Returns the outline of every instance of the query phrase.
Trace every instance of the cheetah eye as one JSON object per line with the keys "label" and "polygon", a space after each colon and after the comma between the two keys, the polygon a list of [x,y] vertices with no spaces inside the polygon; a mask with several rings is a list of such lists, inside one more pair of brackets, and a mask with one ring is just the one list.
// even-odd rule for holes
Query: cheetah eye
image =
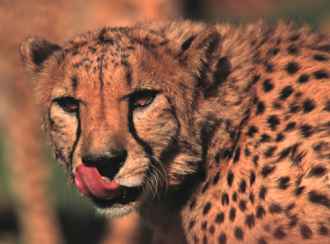
{"label": "cheetah eye", "polygon": [[78,112],[79,108],[79,101],[75,99],[72,97],[59,97],[61,98],[57,98],[54,100],[65,112],[70,113],[74,113]]}
{"label": "cheetah eye", "polygon": [[150,105],[153,101],[157,94],[157,92],[153,90],[140,90],[133,93],[129,96],[129,103],[132,108],[133,109],[140,108],[144,108]]}

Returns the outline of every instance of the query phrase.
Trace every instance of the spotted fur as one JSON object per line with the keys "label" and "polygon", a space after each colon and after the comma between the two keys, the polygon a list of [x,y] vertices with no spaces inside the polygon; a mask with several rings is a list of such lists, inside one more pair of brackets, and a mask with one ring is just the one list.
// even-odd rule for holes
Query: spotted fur
{"label": "spotted fur", "polygon": [[[34,73],[37,95],[43,110],[46,130],[50,136],[57,159],[67,166],[70,173],[92,152],[103,152],[118,148],[127,150],[127,157],[121,165],[111,167],[112,177],[127,186],[143,186],[144,192],[135,205],[118,211],[122,213],[136,208],[163,233],[174,230],[184,243],[252,243],[259,244],[282,243],[330,243],[330,183],[329,179],[330,147],[330,37],[312,32],[307,28],[296,28],[284,23],[269,27],[261,23],[238,27],[227,25],[209,25],[186,22],[160,24],[149,24],[127,28],[105,28],[78,36],[61,47],[38,38],[30,39],[21,45],[23,59]],[[126,98],[142,90],[152,91],[154,95],[150,105],[136,110]],[[79,101],[79,109],[63,112],[62,98]]]}

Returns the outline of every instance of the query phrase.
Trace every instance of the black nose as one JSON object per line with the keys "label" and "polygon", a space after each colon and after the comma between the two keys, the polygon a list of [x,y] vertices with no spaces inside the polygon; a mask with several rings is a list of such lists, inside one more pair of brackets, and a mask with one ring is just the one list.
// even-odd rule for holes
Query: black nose
{"label": "black nose", "polygon": [[112,150],[111,152],[103,153],[104,154],[90,153],[83,154],[82,161],[85,165],[90,166],[96,167],[101,175],[110,179],[113,179],[123,165],[127,157],[127,151],[125,150]]}

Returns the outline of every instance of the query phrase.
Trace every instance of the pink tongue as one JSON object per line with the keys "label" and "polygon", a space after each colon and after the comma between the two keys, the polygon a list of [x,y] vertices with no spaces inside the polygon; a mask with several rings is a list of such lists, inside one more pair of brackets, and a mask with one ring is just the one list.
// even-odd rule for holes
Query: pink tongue
{"label": "pink tongue", "polygon": [[76,169],[75,180],[75,184],[78,190],[83,194],[87,196],[92,196],[98,198],[102,198],[111,199],[115,197],[120,193],[119,184],[114,181],[110,181],[104,180],[98,171],[95,167],[88,167],[81,164]]}

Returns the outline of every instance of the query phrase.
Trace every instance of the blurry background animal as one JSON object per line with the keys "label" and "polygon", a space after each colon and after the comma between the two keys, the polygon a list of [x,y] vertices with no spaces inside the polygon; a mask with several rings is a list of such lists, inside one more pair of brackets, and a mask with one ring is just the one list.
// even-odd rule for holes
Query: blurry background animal
{"label": "blurry background animal", "polygon": [[[163,20],[182,16],[196,19],[213,20],[229,19],[235,21],[239,21],[268,16],[271,20],[276,16],[292,18],[299,22],[306,21],[315,26],[317,25],[325,31],[330,30],[330,5],[328,0],[317,0],[312,2],[305,0],[283,1],[261,0],[250,0],[246,1],[238,0],[177,1],[173,0],[144,0],[139,1],[119,0],[109,0],[83,1],[75,0],[43,1],[5,0],[0,2],[0,75],[0,126],[2,134],[2,146],[1,162],[0,176],[0,243],[16,243],[19,238],[23,244],[46,243],[95,243],[103,241],[103,243],[133,243],[142,238],[147,238],[141,243],[146,243],[149,236],[148,230],[144,236],[138,236],[140,226],[138,216],[134,215],[128,218],[118,220],[114,225],[106,225],[104,219],[95,216],[88,203],[78,200],[73,200],[75,196],[63,182],[55,181],[49,187],[49,180],[57,168],[50,165],[39,128],[37,113],[33,104],[31,88],[20,68],[17,52],[18,42],[30,34],[37,34],[41,36],[46,36],[56,42],[62,42],[66,38],[83,31],[105,25],[128,25],[138,21],[159,19]],[[17,216],[17,225],[13,216]],[[82,211],[77,210],[77,204]]]}

